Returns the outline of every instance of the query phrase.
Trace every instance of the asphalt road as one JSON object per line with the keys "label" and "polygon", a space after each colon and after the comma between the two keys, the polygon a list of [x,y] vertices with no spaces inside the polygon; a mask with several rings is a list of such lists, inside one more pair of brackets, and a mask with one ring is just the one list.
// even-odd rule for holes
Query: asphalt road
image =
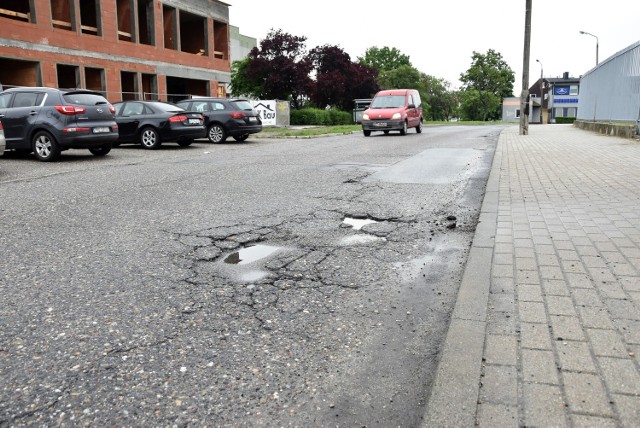
{"label": "asphalt road", "polygon": [[[64,152],[61,162],[49,164],[10,154],[0,161],[0,426],[48,425],[139,426],[416,426],[420,422],[475,227],[500,126],[425,127],[422,134],[364,136],[356,134],[307,139],[255,139],[218,145],[199,142],[186,149],[170,143],[157,152],[124,146],[99,159],[82,150]],[[344,222],[345,218],[373,220],[359,229]]]}

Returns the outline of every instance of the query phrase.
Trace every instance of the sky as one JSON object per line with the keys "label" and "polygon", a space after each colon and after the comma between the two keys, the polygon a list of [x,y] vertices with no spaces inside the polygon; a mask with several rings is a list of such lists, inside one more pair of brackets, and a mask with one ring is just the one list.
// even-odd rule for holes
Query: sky
{"label": "sky", "polygon": [[[343,0],[306,1],[302,0],[222,0],[230,6],[230,24],[237,27],[242,35],[256,38],[259,43],[273,29],[306,38],[306,50],[325,45],[339,46],[356,62],[371,46],[395,48],[409,57],[413,66],[421,72],[447,80],[453,89],[461,86],[459,76],[470,68],[474,51],[484,54],[490,49],[498,52],[515,74],[514,95],[519,97],[522,85],[526,0],[460,0],[438,1],[420,0],[399,2],[376,0],[363,1]],[[561,77],[565,71],[572,77],[580,77],[596,65],[596,42],[600,62],[640,40],[640,0],[532,0],[529,87],[544,73],[544,77]],[[580,34],[582,30],[597,37]]]}

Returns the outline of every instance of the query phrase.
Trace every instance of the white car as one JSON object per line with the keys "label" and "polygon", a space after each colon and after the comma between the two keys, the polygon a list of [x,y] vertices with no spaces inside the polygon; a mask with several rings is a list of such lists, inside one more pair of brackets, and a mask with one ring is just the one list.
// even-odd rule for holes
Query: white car
{"label": "white car", "polygon": [[4,152],[6,147],[6,141],[5,139],[3,127],[1,121],[0,124],[0,154],[1,156]]}

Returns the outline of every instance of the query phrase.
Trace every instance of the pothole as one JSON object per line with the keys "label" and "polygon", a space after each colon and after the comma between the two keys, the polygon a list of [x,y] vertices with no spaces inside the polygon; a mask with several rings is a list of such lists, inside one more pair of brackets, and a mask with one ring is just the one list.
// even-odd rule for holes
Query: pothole
{"label": "pothole", "polygon": [[359,230],[366,225],[370,224],[377,223],[377,221],[372,219],[364,218],[366,219],[356,218],[346,217],[343,221],[343,223],[352,226],[353,229],[358,230]]}

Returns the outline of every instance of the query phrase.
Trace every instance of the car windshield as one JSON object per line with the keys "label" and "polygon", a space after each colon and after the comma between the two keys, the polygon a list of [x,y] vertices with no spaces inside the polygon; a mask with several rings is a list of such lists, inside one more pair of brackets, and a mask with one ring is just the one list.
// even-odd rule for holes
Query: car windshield
{"label": "car windshield", "polygon": [[252,105],[249,101],[243,100],[238,100],[233,102],[233,104],[240,110],[253,110],[253,106]]}
{"label": "car windshield", "polygon": [[153,107],[155,109],[165,112],[178,112],[185,111],[184,109],[176,105],[162,102],[150,102],[149,105]]}
{"label": "car windshield", "polygon": [[63,95],[64,100],[69,104],[90,106],[95,105],[101,105],[108,104],[108,101],[102,96],[97,94],[85,93],[75,93],[67,93]]}
{"label": "car windshield", "polygon": [[405,95],[387,95],[385,96],[379,96],[374,99],[371,104],[370,108],[376,109],[389,108],[399,108],[404,106],[405,102]]}

